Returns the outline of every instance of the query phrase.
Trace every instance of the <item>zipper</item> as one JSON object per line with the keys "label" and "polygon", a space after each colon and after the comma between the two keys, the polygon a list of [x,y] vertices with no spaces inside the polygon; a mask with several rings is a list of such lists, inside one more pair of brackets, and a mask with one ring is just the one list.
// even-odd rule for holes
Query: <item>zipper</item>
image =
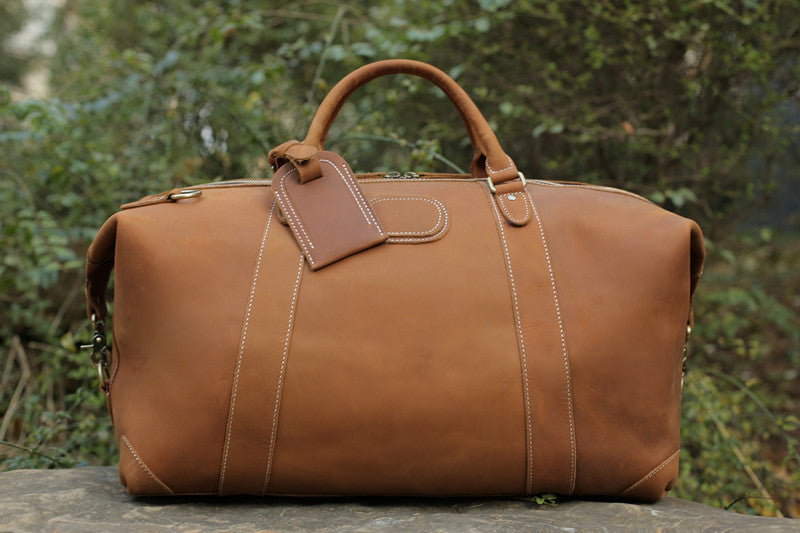
{"label": "zipper", "polygon": [[[383,179],[394,180],[411,180],[418,179],[423,180],[482,181],[482,179],[474,178],[467,174],[415,172],[409,171],[402,173],[396,171],[356,174],[358,180],[370,181]],[[528,182],[544,186],[555,187],[573,187],[582,188],[628,196],[645,202],[652,205],[657,205],[649,199],[634,193],[621,189],[605,186],[582,183],[534,179]],[[270,186],[272,179],[242,178],[216,182],[205,183],[186,187],[186,191],[218,188],[248,186]],[[172,201],[169,192],[145,197],[135,202],[128,203],[120,207],[124,209]]]}
{"label": "zipper", "polygon": [[245,179],[235,179],[217,182],[213,182],[195,185],[186,188],[193,189],[223,187],[245,185],[267,185],[271,184],[271,179],[243,178]]}
{"label": "zipper", "polygon": [[605,192],[620,194],[632,197],[653,205],[658,205],[650,200],[637,194],[621,189],[605,186],[572,182],[565,182],[535,179],[529,181],[541,185],[555,187],[574,187],[590,189]]}
{"label": "zipper", "polygon": [[388,172],[380,172],[360,173],[355,175],[358,180],[387,179],[468,179],[472,177],[468,174],[446,173],[424,172],[419,172],[407,171],[402,173],[397,171],[390,171]]}
{"label": "zipper", "polygon": [[400,172],[396,171],[391,171],[386,173],[383,177],[390,179],[417,179],[421,176],[418,173],[407,171],[401,174]]}

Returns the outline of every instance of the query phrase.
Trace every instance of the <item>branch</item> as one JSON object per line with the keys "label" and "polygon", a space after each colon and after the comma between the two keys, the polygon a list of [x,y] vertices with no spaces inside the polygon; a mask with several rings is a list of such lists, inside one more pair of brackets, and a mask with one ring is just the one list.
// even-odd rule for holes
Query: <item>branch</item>
{"label": "branch", "polygon": [[332,44],[334,38],[343,15],[346,11],[347,7],[343,5],[340,6],[335,15],[324,44],[318,64],[309,91],[307,99],[307,103],[310,109],[312,107],[314,98],[315,91],[324,68],[326,56],[328,50]]}
{"label": "branch", "polygon": [[51,461],[56,465],[63,465],[65,466],[69,464],[64,461],[43,453],[31,448],[6,441],[0,439],[0,445],[9,447],[24,451],[30,454],[39,456]]}

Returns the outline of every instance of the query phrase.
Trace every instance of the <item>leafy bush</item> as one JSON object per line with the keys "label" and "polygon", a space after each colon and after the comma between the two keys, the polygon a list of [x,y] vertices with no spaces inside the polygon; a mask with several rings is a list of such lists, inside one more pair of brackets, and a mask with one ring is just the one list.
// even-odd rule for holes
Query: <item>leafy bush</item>
{"label": "leafy bush", "polygon": [[[797,449],[798,375],[798,249],[795,241],[769,230],[742,232],[742,219],[780,185],[780,170],[797,166],[798,37],[789,21],[800,8],[797,1],[770,3],[694,0],[678,3],[661,0],[627,3],[478,0],[477,5],[456,1],[292,2],[275,9],[237,1],[192,1],[74,0],[64,6],[51,33],[59,47],[49,64],[52,96],[46,99],[12,98],[11,85],[0,89],[0,204],[3,210],[0,232],[0,414],[0,459],[4,468],[109,464],[115,460],[115,443],[100,395],[93,390],[96,374],[75,346],[90,336],[82,305],[83,254],[99,225],[120,204],[153,192],[222,178],[267,176],[267,149],[289,139],[301,137],[316,105],[333,82],[364,62],[389,57],[412,57],[439,65],[461,82],[483,110],[505,148],[528,175],[592,181],[633,190],[666,207],[698,219],[709,240],[709,261],[696,301],[698,322],[691,341],[690,369],[685,390],[682,468],[677,494],[744,512],[799,514]],[[327,144],[343,152],[356,170],[445,170],[467,166],[471,152],[456,112],[432,86],[409,77],[390,77],[361,88],[335,124]]]}

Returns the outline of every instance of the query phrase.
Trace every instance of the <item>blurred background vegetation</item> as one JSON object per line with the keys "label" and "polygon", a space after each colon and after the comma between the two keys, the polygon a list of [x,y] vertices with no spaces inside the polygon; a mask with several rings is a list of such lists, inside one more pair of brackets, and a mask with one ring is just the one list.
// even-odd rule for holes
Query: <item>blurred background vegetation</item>
{"label": "blurred background vegetation", "polygon": [[[684,395],[683,444],[677,496],[747,513],[800,517],[800,319],[800,177],[800,1],[644,0],[639,2],[510,0],[439,0],[247,2],[236,0],[2,0],[0,20],[0,469],[114,463],[117,449],[94,370],[75,344],[90,337],[82,298],[84,252],[99,226],[120,204],[157,191],[225,178],[269,177],[265,152],[285,140],[302,137],[324,92],[343,75],[366,62],[391,57],[417,58],[443,68],[465,87],[490,121],[507,152],[530,177],[585,181],[632,190],[673,211],[700,221],[710,254],[698,294]],[[327,145],[344,154],[356,171],[446,170],[468,166],[471,151],[456,111],[436,88],[417,79],[393,76],[370,83],[355,95],[335,124]]]}

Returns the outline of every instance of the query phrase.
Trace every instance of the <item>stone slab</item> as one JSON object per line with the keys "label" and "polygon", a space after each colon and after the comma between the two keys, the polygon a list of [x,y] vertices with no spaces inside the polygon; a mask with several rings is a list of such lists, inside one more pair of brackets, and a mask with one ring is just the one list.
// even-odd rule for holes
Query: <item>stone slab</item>
{"label": "stone slab", "polygon": [[653,504],[636,504],[578,500],[560,501],[556,507],[547,507],[516,499],[339,499],[331,500],[239,497],[219,498],[132,498],[119,486],[116,467],[87,467],[65,470],[23,470],[0,473],[0,532],[57,532],[61,533],[106,532],[158,533],[171,532],[335,531],[339,532],[394,531],[458,532],[573,531],[800,531],[800,520],[746,516],[670,497]]}

